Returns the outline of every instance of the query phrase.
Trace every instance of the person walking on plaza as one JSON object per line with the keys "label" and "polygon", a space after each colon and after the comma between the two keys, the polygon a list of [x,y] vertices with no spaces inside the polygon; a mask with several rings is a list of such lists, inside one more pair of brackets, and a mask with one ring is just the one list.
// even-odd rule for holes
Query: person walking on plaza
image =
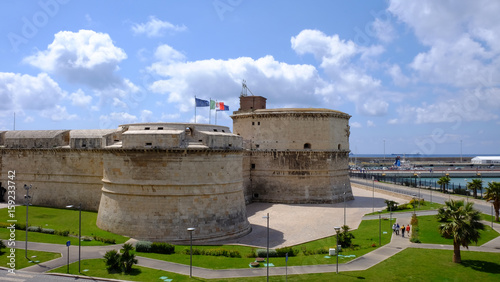
{"label": "person walking on plaza", "polygon": [[405,230],[405,226],[403,224],[401,228],[402,233],[402,237],[404,237]]}
{"label": "person walking on plaza", "polygon": [[393,232],[395,234],[397,234],[396,230],[397,226],[396,228],[396,224],[395,222],[392,226]]}
{"label": "person walking on plaza", "polygon": [[406,228],[407,235],[409,236],[410,229],[410,225],[408,224]]}
{"label": "person walking on plaza", "polygon": [[399,235],[400,226],[398,222],[396,225],[396,235]]}

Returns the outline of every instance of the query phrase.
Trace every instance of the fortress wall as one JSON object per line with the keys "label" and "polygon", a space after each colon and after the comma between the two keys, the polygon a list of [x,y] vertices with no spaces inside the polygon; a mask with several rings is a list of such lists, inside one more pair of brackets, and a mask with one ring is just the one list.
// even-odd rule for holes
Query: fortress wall
{"label": "fortress wall", "polygon": [[244,193],[245,201],[246,205],[252,203],[253,199],[252,200],[253,195],[251,187],[252,187],[251,170],[251,152],[248,151],[244,153],[242,160],[242,182]]}
{"label": "fortress wall", "polygon": [[316,113],[289,112],[271,113],[257,113],[239,114],[233,116],[233,123],[234,133],[240,135],[245,139],[251,139],[250,147],[246,147],[246,149],[268,150],[272,149],[279,150],[303,150],[306,143],[310,144],[312,150],[339,150],[339,145],[341,150],[349,150],[349,144],[347,136],[349,128],[347,114],[338,114],[334,112]]}
{"label": "fortress wall", "polygon": [[250,172],[252,180],[250,188],[246,188],[252,192],[253,201],[271,202],[292,204],[295,203],[335,203],[343,201],[343,192],[345,191],[347,200],[353,199],[347,168],[348,156],[348,152],[335,152],[273,151],[271,152],[252,152],[251,163],[255,166]]}
{"label": "fortress wall", "polygon": [[[2,182],[7,181],[8,170],[16,170],[15,180],[16,186],[16,204],[24,203],[24,184],[33,186],[30,190],[31,202],[34,205],[63,208],[68,205],[81,203],[84,210],[97,211],[99,204],[102,185],[102,151],[62,149],[0,149],[1,159],[1,176]],[[3,187],[7,187],[7,183],[2,183]]]}
{"label": "fortress wall", "polygon": [[246,210],[241,177],[242,151],[184,150],[140,150],[134,151],[114,150],[104,155],[104,173],[102,194],[97,223],[100,228],[139,239],[156,241],[181,242],[189,239],[187,228],[194,227],[193,240],[206,241],[237,237],[247,234],[251,229],[246,217]]}

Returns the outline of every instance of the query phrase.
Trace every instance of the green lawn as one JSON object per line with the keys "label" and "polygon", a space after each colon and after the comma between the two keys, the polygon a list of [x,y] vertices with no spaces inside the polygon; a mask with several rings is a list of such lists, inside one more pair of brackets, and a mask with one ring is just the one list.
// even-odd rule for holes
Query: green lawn
{"label": "green lawn", "polygon": [[[419,208],[417,204],[415,207],[415,211],[435,210],[439,209],[440,207],[444,206],[444,205],[436,203],[424,202],[424,203],[420,205],[420,207]],[[408,212],[412,212],[414,211],[413,207],[412,209],[408,209],[392,211],[393,215],[395,213]],[[386,208],[382,210],[381,214],[388,214],[391,212]],[[375,215],[379,213],[377,212],[373,212],[375,213],[369,213],[365,215]]]}
{"label": "green lawn", "polygon": [[[15,269],[20,269],[37,264],[52,260],[61,257],[61,254],[55,253],[28,250],[27,254],[29,259],[26,259],[25,256],[26,254],[24,249],[15,249],[15,265],[16,263]],[[5,248],[0,254],[0,266],[10,268],[7,264],[10,260],[10,258],[6,257],[10,255],[10,248]],[[8,243],[4,241],[5,245]]]}
{"label": "green lawn", "polygon": [[[288,282],[305,281],[326,282],[338,280],[347,281],[357,281],[361,280],[372,281],[500,281],[500,253],[491,253],[462,251],[462,264],[452,263],[452,251],[446,250],[433,250],[409,248],[365,271],[357,271],[341,272],[337,275],[333,266],[331,273],[288,275]],[[89,269],[84,274],[90,277],[103,277],[136,281],[161,281],[160,277],[164,276],[175,281],[241,281],[262,281],[266,277],[219,279],[203,279],[195,277],[191,278],[186,276],[143,267],[135,266],[131,275],[108,273],[102,259],[82,260],[82,270]],[[270,281],[285,281],[285,276],[271,276]],[[79,265],[75,263],[70,266],[70,272],[76,274]],[[66,273],[66,266],[50,271],[53,272]],[[264,267],[261,274],[265,276]],[[192,275],[196,276],[195,268]]]}
{"label": "green lawn", "polygon": [[[66,230],[70,231],[71,236],[67,237],[47,234],[36,232],[29,232],[28,240],[34,242],[39,242],[61,244],[65,244],[66,241],[71,240],[73,244],[78,244],[79,220],[79,211],[71,209],[64,209],[30,206],[29,209],[29,226],[39,226],[43,228],[48,228],[61,231]],[[123,236],[111,233],[100,229],[96,226],[97,212],[82,211],[82,236],[91,237],[95,236],[112,239],[115,239],[117,244],[123,243],[129,239]],[[17,206],[15,212],[18,223],[25,224],[26,220],[26,206]],[[7,223],[8,216],[7,209],[0,209],[0,222]],[[83,241],[82,245],[86,246],[97,245],[107,245],[101,242],[92,240],[93,241]],[[0,228],[0,238],[6,239],[9,231],[5,228]],[[25,238],[25,231],[19,230],[16,233],[16,238]]]}
{"label": "green lawn", "polygon": [[[212,257],[214,256],[193,256],[193,266],[215,269],[248,268],[250,262],[254,261],[254,258],[249,258],[245,256],[255,250],[257,250],[249,247],[229,245],[223,246],[194,246],[194,248],[203,249],[223,248],[230,250],[238,250],[243,258]],[[347,262],[374,250],[378,247],[379,237],[378,238],[379,220],[366,220],[362,222],[357,230],[352,231],[355,237],[353,244],[358,245],[353,249],[347,249],[343,250],[342,255],[354,255],[354,257],[345,258],[339,257],[340,262]],[[326,254],[304,255],[303,250],[316,250],[322,248],[334,248],[336,243],[335,236],[325,238],[292,247],[300,251],[296,257],[289,257],[288,266],[301,265],[305,265],[328,264],[335,263],[335,257],[326,258]],[[183,249],[189,248],[189,246],[176,246],[176,254],[168,255],[149,253],[137,253],[137,255],[161,260],[183,264],[189,264],[189,255],[185,255],[181,253]],[[392,232],[389,225],[389,221],[382,220],[382,232],[388,232],[382,235],[382,245],[389,244]],[[270,258],[270,262],[277,266],[285,266],[285,258]],[[371,247],[374,243],[377,247]]]}
{"label": "green lawn", "polygon": [[[422,243],[440,244],[447,245],[452,245],[454,240],[450,239],[446,239],[442,237],[439,233],[438,227],[440,224],[437,220],[435,215],[431,215],[427,216],[418,216],[420,232],[419,230],[419,238]],[[481,231],[481,237],[477,244],[479,246],[499,236],[499,234],[495,231],[487,224],[485,230]]]}
{"label": "green lawn", "polygon": [[495,217],[493,214],[493,218],[490,214],[483,214],[485,213],[481,214],[481,219],[489,222],[490,224],[493,219],[494,224],[495,223],[500,223],[500,221],[495,221]]}

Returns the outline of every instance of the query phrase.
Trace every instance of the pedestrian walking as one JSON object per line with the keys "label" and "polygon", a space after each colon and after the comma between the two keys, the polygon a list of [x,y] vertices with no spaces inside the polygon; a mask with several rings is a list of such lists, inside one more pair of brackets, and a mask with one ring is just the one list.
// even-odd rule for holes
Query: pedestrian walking
{"label": "pedestrian walking", "polygon": [[410,230],[410,225],[408,224],[406,228],[407,235],[410,236],[409,234]]}
{"label": "pedestrian walking", "polygon": [[396,230],[397,226],[396,228],[396,224],[395,222],[392,226],[393,232],[395,234],[397,234]]}
{"label": "pedestrian walking", "polygon": [[399,235],[400,226],[398,222],[396,225],[396,235]]}
{"label": "pedestrian walking", "polygon": [[401,228],[402,233],[402,237],[404,237],[405,231],[405,227],[403,224]]}

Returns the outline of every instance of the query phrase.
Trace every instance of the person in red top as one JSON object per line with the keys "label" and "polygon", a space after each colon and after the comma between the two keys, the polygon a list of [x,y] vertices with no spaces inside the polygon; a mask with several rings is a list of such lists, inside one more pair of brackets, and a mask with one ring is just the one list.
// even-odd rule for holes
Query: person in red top
{"label": "person in red top", "polygon": [[406,227],[406,231],[409,237],[410,228],[410,225],[408,224]]}

